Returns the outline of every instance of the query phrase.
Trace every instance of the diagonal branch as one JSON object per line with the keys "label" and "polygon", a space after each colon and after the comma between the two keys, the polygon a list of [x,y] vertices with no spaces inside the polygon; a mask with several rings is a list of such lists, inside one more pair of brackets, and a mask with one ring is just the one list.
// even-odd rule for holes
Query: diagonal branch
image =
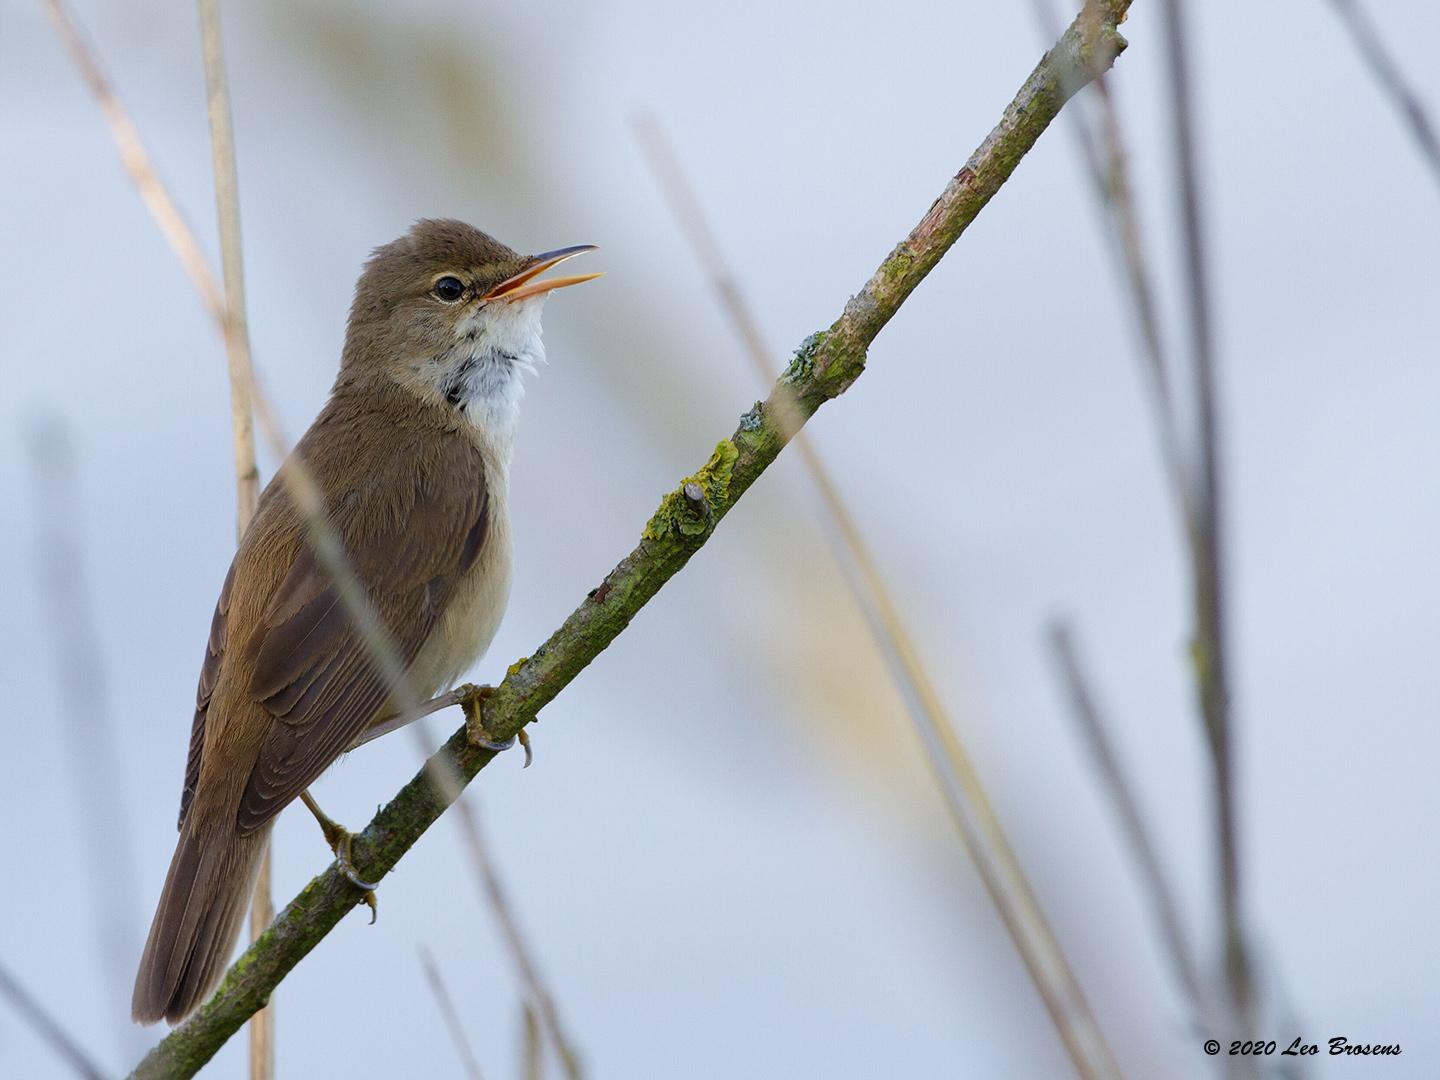
{"label": "diagonal branch", "polygon": [[[707,540],[718,523],[784,447],[790,427],[777,422],[775,412],[783,407],[803,421],[844,391],[863,373],[869,344],[1004,183],[1074,91],[1111,63],[1125,45],[1116,28],[1131,0],[1095,0],[1042,59],[991,132],[902,243],[895,248],[829,329],[811,336],[798,351],[771,395],[742,416],[737,430],[717,446],[706,464],[665,496],[644,529],[642,539],[533,656],[518,664],[492,693],[465,701],[467,714],[498,741],[518,732],[601,652]],[[358,903],[354,888],[332,866],[308,885],[233,966],[214,998],[152,1050],[131,1075],[138,1077],[192,1076],[255,1011],[263,1006],[279,982]],[[389,872],[454,798],[433,783],[429,770],[437,769],[468,782],[497,755],[471,743],[462,727],[354,840],[356,870],[373,881]]]}

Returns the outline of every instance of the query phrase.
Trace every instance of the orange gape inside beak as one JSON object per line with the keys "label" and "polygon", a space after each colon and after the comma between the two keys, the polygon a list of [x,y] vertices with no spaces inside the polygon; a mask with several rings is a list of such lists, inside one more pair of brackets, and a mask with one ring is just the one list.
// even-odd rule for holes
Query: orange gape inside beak
{"label": "orange gape inside beak", "polygon": [[484,300],[501,299],[509,301],[518,300],[599,278],[602,273],[594,273],[566,276],[542,280],[535,280],[547,270],[572,257],[596,249],[595,245],[578,245],[536,255],[526,269],[504,280],[483,296]]}

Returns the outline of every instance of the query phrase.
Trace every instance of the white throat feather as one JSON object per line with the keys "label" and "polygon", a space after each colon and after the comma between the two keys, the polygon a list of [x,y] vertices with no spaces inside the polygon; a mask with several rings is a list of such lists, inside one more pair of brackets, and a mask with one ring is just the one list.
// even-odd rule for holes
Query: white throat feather
{"label": "white throat feather", "polygon": [[536,373],[538,365],[545,362],[541,322],[544,294],[517,301],[496,300],[483,304],[457,326],[457,339],[452,347],[425,366],[436,392],[503,451],[507,464],[518,421],[519,404],[524,393],[523,375]]}

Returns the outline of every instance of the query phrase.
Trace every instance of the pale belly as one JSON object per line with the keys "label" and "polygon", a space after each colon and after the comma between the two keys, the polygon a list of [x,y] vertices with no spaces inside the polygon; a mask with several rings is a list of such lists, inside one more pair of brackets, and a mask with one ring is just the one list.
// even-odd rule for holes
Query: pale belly
{"label": "pale belly", "polygon": [[488,534],[482,551],[468,575],[457,584],[436,628],[422,648],[411,669],[413,685],[422,696],[431,696],[450,687],[484,654],[498,629],[507,605],[512,575],[512,552],[508,515],[493,502]]}

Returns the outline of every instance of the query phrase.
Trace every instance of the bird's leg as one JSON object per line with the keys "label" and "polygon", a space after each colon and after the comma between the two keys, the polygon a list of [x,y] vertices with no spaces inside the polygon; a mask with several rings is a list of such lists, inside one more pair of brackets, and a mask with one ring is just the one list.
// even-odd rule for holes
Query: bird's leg
{"label": "bird's leg", "polygon": [[[498,752],[511,748],[517,741],[516,736],[503,742],[492,741],[485,732],[480,714],[480,703],[495,692],[493,687],[466,683],[434,698],[417,709],[408,712],[382,714],[346,749],[351,750],[407,726],[425,716],[456,704],[462,705],[466,714],[469,740],[474,744]],[[534,757],[528,734],[522,729],[518,735],[518,741],[525,751],[524,767],[529,767]],[[512,672],[523,660],[510,667]]]}
{"label": "bird's leg", "polygon": [[336,864],[341,874],[358,888],[364,890],[363,902],[371,909],[373,923],[378,915],[378,906],[374,890],[378,887],[378,883],[365,882],[359,875],[352,862],[352,849],[353,834],[325,814],[307,790],[302,792],[300,798],[316,819],[327,843],[336,857]]}
{"label": "bird's leg", "polygon": [[467,683],[436,697],[413,710],[399,713],[380,713],[372,722],[347,748],[347,752],[406,726],[424,717],[453,705],[461,703],[466,695],[483,689]]}

